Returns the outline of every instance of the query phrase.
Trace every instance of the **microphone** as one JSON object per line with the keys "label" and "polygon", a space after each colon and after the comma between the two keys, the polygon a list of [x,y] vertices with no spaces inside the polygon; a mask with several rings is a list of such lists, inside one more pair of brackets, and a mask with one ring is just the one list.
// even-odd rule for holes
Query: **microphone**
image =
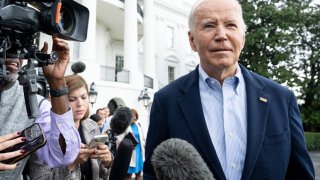
{"label": "microphone", "polygon": [[72,63],[71,70],[76,74],[81,73],[85,71],[86,67],[86,65],[82,62],[79,61],[77,62],[73,64]]}
{"label": "microphone", "polygon": [[109,180],[114,180],[125,179],[129,166],[132,154],[134,147],[132,143],[129,139],[123,139],[119,145],[114,159],[111,168],[110,173]]}
{"label": "microphone", "polygon": [[114,133],[118,135],[123,133],[128,128],[131,123],[132,115],[131,111],[128,107],[122,106],[118,108],[117,108],[113,115],[113,116],[110,123],[110,127],[113,132]]}
{"label": "microphone", "polygon": [[191,180],[196,180],[200,179],[207,180],[212,180],[214,179],[213,175],[200,155],[194,147],[189,143],[187,141],[175,138],[171,138],[163,142],[156,147],[151,158],[151,162],[153,166],[156,176],[158,180],[164,180],[169,179],[182,180],[186,179]]}

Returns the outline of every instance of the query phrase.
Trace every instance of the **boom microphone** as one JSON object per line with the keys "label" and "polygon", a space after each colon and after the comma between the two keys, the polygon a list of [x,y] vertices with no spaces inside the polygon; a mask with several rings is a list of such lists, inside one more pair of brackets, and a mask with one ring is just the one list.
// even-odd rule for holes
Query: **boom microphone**
{"label": "boom microphone", "polygon": [[169,179],[178,180],[200,180],[198,179],[205,180],[212,180],[214,179],[213,175],[195,148],[189,143],[187,141],[175,138],[171,138],[163,142],[155,149],[151,158],[151,162],[152,164],[158,180],[165,180]]}
{"label": "boom microphone", "polygon": [[71,69],[73,72],[77,74],[80,73],[84,72],[86,68],[86,65],[82,62],[79,61],[77,62],[73,64],[72,63]]}
{"label": "boom microphone", "polygon": [[131,110],[127,107],[123,106],[118,108],[117,108],[113,115],[113,116],[110,123],[110,127],[113,132],[114,133],[118,135],[123,133],[128,128],[131,123],[132,115]]}
{"label": "boom microphone", "polygon": [[109,180],[114,180],[125,179],[129,166],[132,154],[134,147],[132,143],[129,139],[123,139],[119,145],[114,159],[113,162],[110,172]]}

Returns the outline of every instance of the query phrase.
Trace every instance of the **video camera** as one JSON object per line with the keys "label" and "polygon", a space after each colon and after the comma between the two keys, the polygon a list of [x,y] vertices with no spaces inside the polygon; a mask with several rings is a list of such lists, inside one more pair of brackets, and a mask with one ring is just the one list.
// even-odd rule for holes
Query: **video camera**
{"label": "video camera", "polygon": [[7,73],[5,62],[7,58],[12,58],[27,59],[28,63],[22,69],[19,73],[19,82],[24,88],[24,93],[26,101],[28,114],[29,118],[34,118],[39,117],[39,110],[37,104],[36,95],[38,90],[37,83],[37,75],[35,67],[43,67],[54,63],[58,58],[58,52],[53,52],[50,54],[42,53],[35,42],[37,33],[41,32],[67,40],[80,41],[85,41],[87,36],[88,23],[89,19],[89,10],[82,5],[72,0],[0,0],[0,85],[6,83],[8,72]]}

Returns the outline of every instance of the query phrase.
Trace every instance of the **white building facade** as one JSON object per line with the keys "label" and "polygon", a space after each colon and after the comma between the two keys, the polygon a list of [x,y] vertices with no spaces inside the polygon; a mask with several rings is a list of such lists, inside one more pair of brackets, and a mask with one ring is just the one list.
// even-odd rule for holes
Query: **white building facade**
{"label": "white building facade", "polygon": [[[109,107],[112,113],[118,106],[123,105],[136,109],[140,116],[140,122],[146,131],[149,123],[148,117],[154,93],[161,88],[178,78],[194,69],[199,62],[197,54],[191,50],[188,40],[188,18],[190,10],[195,0],[87,0],[76,0],[80,3],[88,8],[90,12],[89,25],[87,39],[85,42],[68,42],[71,49],[71,64],[82,60],[86,65],[86,71],[80,74],[86,79],[89,86],[93,81],[96,85],[98,93],[97,100],[90,112],[94,113],[96,109],[104,107]],[[150,105],[146,108],[138,101],[141,91],[147,87],[150,98]],[[40,41],[48,40],[48,37],[42,35]],[[68,70],[67,74],[72,74],[71,70]]]}

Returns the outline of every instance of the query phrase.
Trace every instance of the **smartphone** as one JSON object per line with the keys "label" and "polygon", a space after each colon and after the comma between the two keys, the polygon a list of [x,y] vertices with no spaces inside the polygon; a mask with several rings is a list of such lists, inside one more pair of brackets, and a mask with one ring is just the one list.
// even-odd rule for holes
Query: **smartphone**
{"label": "smartphone", "polygon": [[129,132],[124,138],[124,139],[128,139],[132,142],[134,147],[138,144],[138,141],[132,132]]}
{"label": "smartphone", "polygon": [[46,144],[46,138],[42,128],[39,123],[34,123],[34,124],[28,127],[22,131],[20,136],[18,137],[26,137],[27,140],[24,142],[20,143],[8,148],[1,151],[0,153],[3,153],[10,152],[22,149],[25,150],[25,153],[21,155],[2,161],[2,163],[9,164],[13,164],[19,161],[30,154],[34,152],[38,149],[42,147]]}
{"label": "smartphone", "polygon": [[99,144],[103,144],[108,143],[108,135],[95,135],[90,141],[88,147],[89,149],[97,147]]}

